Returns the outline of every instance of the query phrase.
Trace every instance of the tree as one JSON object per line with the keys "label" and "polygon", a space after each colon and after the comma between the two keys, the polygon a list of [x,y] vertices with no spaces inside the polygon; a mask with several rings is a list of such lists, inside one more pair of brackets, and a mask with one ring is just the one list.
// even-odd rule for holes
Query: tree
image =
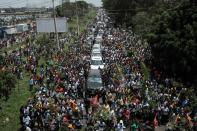
{"label": "tree", "polygon": [[153,6],[156,2],[156,0],[102,0],[103,4],[103,7],[108,10],[108,11],[114,19],[117,25],[118,24],[122,25],[126,24],[126,26],[130,26],[134,24],[132,24],[132,19],[139,10],[147,10],[148,8]]}
{"label": "tree", "polygon": [[150,18],[151,17],[147,12],[143,11],[142,12],[138,12],[135,16],[134,15],[132,19],[133,31],[137,34],[143,36],[144,36],[148,33],[150,32],[151,21]]}
{"label": "tree", "polygon": [[9,97],[9,93],[10,94],[12,89],[15,88],[16,82],[16,76],[15,76],[11,73],[4,71],[6,72],[1,72],[0,75],[0,96],[4,96],[6,98],[6,102],[7,101]]}
{"label": "tree", "polygon": [[[88,10],[89,4],[87,2],[83,1],[77,1],[76,3],[74,2],[66,2],[62,4],[64,5],[60,5],[56,7],[56,9],[57,15],[63,17],[63,16],[70,17],[74,16],[76,14],[76,10],[79,16],[83,16]],[[76,6],[77,7],[77,11],[76,8]],[[76,5],[77,3],[77,6]]]}
{"label": "tree", "polygon": [[5,64],[5,60],[4,56],[0,55],[0,70]]}
{"label": "tree", "polygon": [[197,8],[191,4],[187,1],[183,0],[176,8],[172,8],[168,9],[164,8],[159,11],[152,19],[152,25],[149,33],[146,37],[151,46],[154,59],[154,63],[160,68],[165,71],[168,75],[172,76],[179,77],[186,81],[196,81],[197,75],[197,47],[196,41],[197,39],[197,16],[195,12],[197,12]]}

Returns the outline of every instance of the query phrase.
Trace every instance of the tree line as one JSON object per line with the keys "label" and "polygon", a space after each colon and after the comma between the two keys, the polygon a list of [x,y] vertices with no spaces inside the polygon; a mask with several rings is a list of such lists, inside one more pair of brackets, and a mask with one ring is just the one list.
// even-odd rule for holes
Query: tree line
{"label": "tree line", "polygon": [[74,2],[64,2],[63,4],[56,7],[57,16],[64,17],[66,17],[70,18],[76,15],[76,12],[79,16],[83,16],[86,12],[87,13],[89,8],[93,7],[93,5],[86,3],[88,2],[82,1],[78,1]]}
{"label": "tree line", "polygon": [[149,44],[152,50],[152,64],[164,72],[164,75],[182,80],[182,81],[187,82],[197,83],[197,1],[193,0],[131,0],[103,0],[103,6],[113,18],[115,22],[115,25],[120,25],[126,27],[132,27],[133,31],[137,34],[141,35]]}

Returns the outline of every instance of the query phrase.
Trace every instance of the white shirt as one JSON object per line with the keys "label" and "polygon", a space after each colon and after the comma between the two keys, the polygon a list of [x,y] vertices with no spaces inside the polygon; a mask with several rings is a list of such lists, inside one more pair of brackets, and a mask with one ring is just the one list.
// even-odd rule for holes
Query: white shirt
{"label": "white shirt", "polygon": [[23,117],[23,122],[26,124],[24,125],[29,125],[30,124],[30,120],[31,120],[29,116],[25,117]]}
{"label": "white shirt", "polygon": [[118,123],[116,130],[117,131],[124,131],[124,129],[127,128],[123,125],[125,124],[122,124]]}

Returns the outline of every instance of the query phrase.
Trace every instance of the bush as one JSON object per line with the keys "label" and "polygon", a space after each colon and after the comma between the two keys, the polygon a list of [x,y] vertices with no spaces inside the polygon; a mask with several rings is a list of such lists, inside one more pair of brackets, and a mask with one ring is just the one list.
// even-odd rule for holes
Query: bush
{"label": "bush", "polygon": [[3,72],[1,73],[0,74],[0,95],[1,97],[5,97],[7,101],[8,97],[9,99],[9,94],[11,94],[11,91],[14,87],[15,89],[16,81],[16,76],[11,73],[7,72]]}

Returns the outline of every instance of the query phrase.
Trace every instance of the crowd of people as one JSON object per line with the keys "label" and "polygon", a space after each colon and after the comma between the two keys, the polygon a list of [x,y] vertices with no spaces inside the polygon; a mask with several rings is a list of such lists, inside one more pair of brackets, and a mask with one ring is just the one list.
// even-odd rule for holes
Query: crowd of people
{"label": "crowd of people", "polygon": [[[150,58],[151,54],[150,50],[136,35],[131,33],[128,36],[128,32],[122,31],[118,29],[114,29],[113,34],[113,39],[108,39],[103,41],[104,49],[104,57],[106,60],[106,68],[104,78],[104,84],[107,80],[106,89],[109,89],[106,94],[102,95],[104,97],[103,99],[109,98],[108,102],[109,106],[108,113],[112,112],[116,112],[115,116],[118,118],[117,122],[122,119],[126,127],[130,127],[134,130],[139,129],[145,126],[145,130],[152,130],[160,125],[167,125],[170,127],[167,129],[180,130],[196,130],[196,116],[195,109],[191,109],[191,101],[186,92],[191,88],[185,88],[177,87],[173,85],[173,80],[168,78],[164,79],[161,78],[161,74],[156,70],[153,70],[148,79],[145,79],[142,65],[145,61],[145,60]],[[121,72],[125,79],[120,79],[116,85],[117,76],[115,76]],[[131,43],[126,41],[125,42],[127,36],[131,37]],[[128,51],[133,51],[131,56],[128,55]],[[124,88],[121,87],[122,83],[120,80],[123,80],[123,84]],[[114,71],[117,70],[118,72]]]}
{"label": "crowd of people", "polygon": [[37,35],[33,32],[24,32],[22,33],[13,35],[7,36],[4,38],[0,39],[0,49],[12,46],[15,44],[23,42],[28,39],[29,39],[34,36]]}
{"label": "crowd of people", "polygon": [[[2,49],[2,48],[11,46],[16,43],[20,43],[24,41],[28,38],[32,37],[32,35],[35,35],[35,31],[33,27],[30,27],[33,28],[28,30],[28,31],[12,34],[7,34],[4,37],[4,33],[0,34],[2,35],[0,39],[0,49]],[[28,15],[21,15],[23,16],[18,15],[16,16],[1,16],[0,19],[0,27],[4,27],[3,28],[7,26],[16,26],[17,24],[24,23],[31,21],[32,21],[33,17]]]}
{"label": "crowd of people", "polygon": [[[189,89],[175,86],[172,79],[162,77],[160,72],[155,69],[151,70],[150,76],[146,77],[142,66],[147,59],[150,59],[151,51],[145,43],[137,36],[133,33],[119,28],[115,28],[109,23],[110,19],[103,10],[99,10],[94,22],[88,26],[87,30],[82,34],[75,43],[70,44],[68,53],[56,52],[55,48],[50,55],[50,61],[47,61],[45,64],[39,65],[39,59],[46,47],[37,48],[33,47],[27,47],[22,51],[20,50],[9,55],[7,62],[16,65],[11,69],[10,70],[17,75],[19,79],[23,79],[23,74],[24,70],[30,75],[29,82],[29,90],[35,93],[34,97],[29,99],[26,104],[21,107],[20,114],[21,131],[28,130],[28,131],[47,130],[55,131],[60,130],[99,130],[97,131],[112,130],[120,131],[129,130],[140,130],[151,131],[161,125],[166,125],[167,130],[196,130],[197,115],[196,110],[191,108],[191,100],[187,93]],[[103,87],[100,91],[90,95],[86,91],[88,74],[90,70],[91,49],[93,44],[97,42],[93,37],[89,40],[91,44],[88,44],[89,39],[86,39],[90,36],[96,36],[99,30],[103,30],[102,51],[102,55],[105,65],[103,69],[99,69],[102,77]],[[25,56],[28,60],[21,62],[20,60],[21,55]],[[22,65],[20,68],[18,65]]]}
{"label": "crowd of people", "polygon": [[[40,70],[37,70],[36,59],[32,56],[32,60],[24,65],[27,70],[31,72],[31,76],[29,82],[29,89],[32,90],[38,83],[39,87],[36,91],[34,99],[29,99],[27,105],[21,107],[20,111],[21,115],[20,119],[23,127],[31,129],[42,128],[49,130],[56,130],[64,128],[71,130],[79,129],[100,130],[115,130],[119,131],[128,130],[152,130],[160,125],[169,125],[169,130],[177,130],[182,129],[193,130],[197,129],[195,124],[197,116],[194,110],[188,109],[191,105],[189,97],[181,95],[189,89],[174,86],[171,79],[167,79],[161,80],[161,75],[158,71],[154,71],[151,75],[149,79],[145,79],[141,64],[151,55],[149,50],[144,44],[135,34],[127,32],[121,29],[116,29],[112,27],[105,27],[105,33],[103,34],[102,53],[105,64],[104,69],[100,69],[104,87],[101,91],[91,95],[87,94],[86,89],[86,82],[90,68],[90,62],[91,45],[88,45],[86,41],[87,34],[95,33],[90,30],[82,35],[77,43],[73,44],[69,47],[69,52],[65,54],[52,55],[52,58],[55,63],[48,63],[45,65],[41,65]],[[96,31],[101,29],[98,24],[95,27]],[[133,51],[132,55],[128,57],[128,51]],[[127,36],[129,36],[131,40],[127,42]],[[102,17],[97,17],[97,22]],[[114,36],[111,38],[107,37],[110,35]],[[94,39],[92,43],[93,45],[96,41]],[[104,15],[102,13],[98,13],[98,15]]]}

